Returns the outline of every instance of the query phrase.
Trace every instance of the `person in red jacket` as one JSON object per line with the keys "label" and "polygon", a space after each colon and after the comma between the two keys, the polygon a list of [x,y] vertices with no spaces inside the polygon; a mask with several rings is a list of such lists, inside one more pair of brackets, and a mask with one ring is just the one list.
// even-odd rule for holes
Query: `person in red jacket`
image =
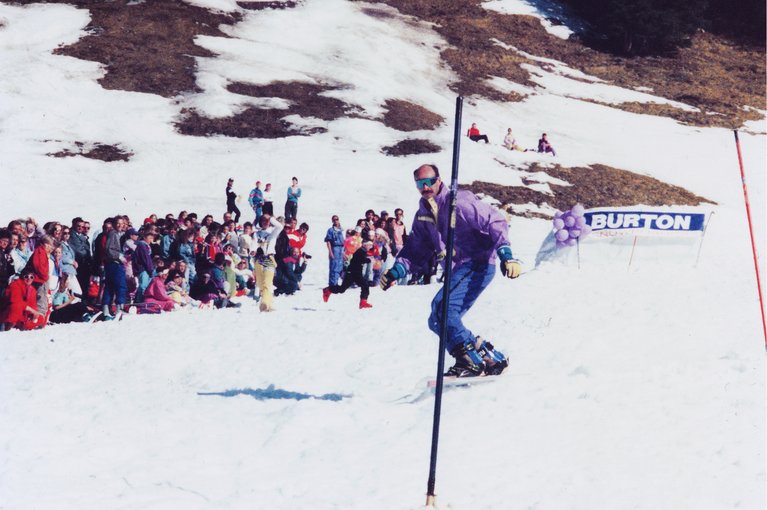
{"label": "person in red jacket", "polygon": [[22,272],[20,277],[12,282],[6,290],[5,294],[2,298],[2,306],[0,306],[0,331],[16,328],[26,330],[32,329],[45,319],[45,315],[38,312],[36,304],[36,291],[32,285],[35,275],[32,268],[25,268]]}
{"label": "person in red jacket", "polygon": [[484,140],[486,144],[490,142],[489,141],[487,135],[482,135],[476,125],[476,123],[472,123],[471,128],[468,130],[467,135],[471,140],[477,142],[481,140]]}
{"label": "person in red jacket", "polygon": [[44,316],[40,320],[40,325],[44,326],[50,313],[50,294],[49,283],[51,256],[55,248],[54,239],[48,235],[43,235],[39,240],[29,262],[29,267],[31,267],[34,276],[32,284],[36,291],[36,301],[37,311]]}

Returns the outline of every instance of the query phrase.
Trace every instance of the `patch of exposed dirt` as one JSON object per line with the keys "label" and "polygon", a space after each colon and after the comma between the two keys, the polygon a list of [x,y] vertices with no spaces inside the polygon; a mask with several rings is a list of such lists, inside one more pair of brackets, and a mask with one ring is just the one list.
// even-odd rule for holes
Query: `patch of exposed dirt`
{"label": "patch of exposed dirt", "polygon": [[61,158],[79,156],[108,162],[121,161],[129,161],[134,153],[124,149],[119,145],[113,145],[98,143],[87,143],[76,141],[73,149],[66,149],[53,153],[46,154],[47,156]]}
{"label": "patch of exposed dirt", "polygon": [[298,5],[296,1],[269,1],[265,2],[249,1],[238,1],[237,4],[241,8],[249,10],[280,9],[294,8]]}
{"label": "patch of exposed dirt", "polygon": [[[498,76],[523,85],[532,85],[528,72],[519,66],[524,63],[538,65],[511,49],[504,49],[496,40],[530,54],[561,61],[574,68],[625,88],[650,87],[656,95],[701,108],[699,113],[673,108],[664,110],[670,116],[683,123],[706,126],[740,127],[745,121],[760,119],[760,112],[744,110],[744,105],[763,110],[767,72],[764,48],[745,48],[704,32],[696,34],[690,47],[679,50],[676,55],[665,57],[624,58],[596,51],[583,44],[575,36],[566,41],[547,33],[536,17],[500,14],[482,9],[480,0],[380,0],[401,12],[435,24],[435,29],[452,46],[442,52],[442,57],[461,78],[451,88],[463,96],[475,95],[494,100],[512,101],[522,99],[519,95],[502,93],[483,83],[487,78]],[[646,113],[659,113],[656,107],[629,103],[611,107]]]}
{"label": "patch of exposed dirt", "polygon": [[351,117],[358,116],[354,107],[338,99],[323,94],[334,91],[341,88],[325,84],[317,84],[302,82],[275,82],[265,85],[255,85],[243,83],[233,83],[227,86],[227,90],[234,93],[259,98],[279,98],[289,101],[292,105],[286,110],[275,110],[286,112],[283,116],[298,114],[302,117],[312,117],[328,121],[335,120],[344,117]]}
{"label": "patch of exposed dirt", "polygon": [[[107,72],[98,82],[106,89],[151,93],[171,98],[179,93],[198,90],[195,83],[195,57],[209,57],[214,55],[193,42],[197,35],[228,37],[217,28],[222,24],[233,24],[242,18],[239,14],[214,13],[206,9],[175,0],[155,0],[132,4],[127,0],[42,0],[42,3],[59,3],[70,4],[90,10],[91,21],[85,29],[89,34],[73,44],[56,49],[55,54],[71,56],[79,59],[103,63]],[[33,3],[25,0],[22,4]]]}
{"label": "patch of exposed dirt", "polygon": [[259,98],[280,98],[290,102],[289,108],[283,109],[250,107],[238,114],[231,117],[217,118],[207,118],[192,110],[183,110],[181,119],[176,124],[176,128],[183,134],[197,136],[221,135],[242,138],[280,138],[290,136],[305,136],[328,131],[321,127],[308,128],[297,126],[287,121],[285,117],[296,115],[306,118],[312,117],[326,121],[331,121],[339,118],[358,116],[352,106],[338,99],[321,94],[338,89],[328,85],[299,82],[275,82],[267,85],[257,85],[242,83],[235,83],[228,85],[227,89],[234,93]]}
{"label": "patch of exposed dirt", "polygon": [[[543,167],[537,164],[533,164],[525,170],[534,173],[542,173],[568,183],[570,186],[548,183],[553,195],[531,189],[526,186],[546,180],[531,178],[523,179],[524,186],[507,186],[491,183],[476,181],[460,188],[488,195],[500,201],[503,208],[516,215],[511,206],[532,203],[540,206],[547,205],[561,211],[569,209],[578,202],[587,207],[614,207],[638,205],[658,206],[671,205],[699,205],[703,203],[716,203],[703,197],[698,196],[680,187],[665,183],[654,178],[604,165],[595,164],[589,167],[575,167],[569,168],[558,165],[551,167]],[[532,213],[525,216],[548,217],[544,215]]]}
{"label": "patch of exposed dirt", "polygon": [[384,106],[386,109],[382,121],[385,126],[401,131],[433,130],[440,126],[445,120],[442,116],[430,111],[422,106],[406,101],[398,99],[390,99],[385,102]]}
{"label": "patch of exposed dirt", "polygon": [[380,151],[389,156],[403,156],[417,154],[437,153],[441,152],[442,148],[428,140],[422,139],[405,139],[392,146],[386,146]]}
{"label": "patch of exposed dirt", "polygon": [[220,135],[239,138],[264,138],[271,139],[292,136],[305,136],[328,131],[324,128],[319,127],[309,128],[302,128],[287,121],[282,118],[288,115],[285,110],[249,108],[244,111],[231,117],[215,118],[204,117],[195,111],[189,110],[182,111],[182,119],[176,123],[177,130],[184,135],[197,136],[207,136]]}

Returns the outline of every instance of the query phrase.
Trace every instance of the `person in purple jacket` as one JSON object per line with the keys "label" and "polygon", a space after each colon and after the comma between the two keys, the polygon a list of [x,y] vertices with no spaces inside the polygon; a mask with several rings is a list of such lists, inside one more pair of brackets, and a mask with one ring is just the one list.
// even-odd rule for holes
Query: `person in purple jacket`
{"label": "person in purple jacket", "polygon": [[[488,342],[473,334],[462,322],[462,318],[494,277],[496,256],[500,260],[501,274],[512,279],[518,277],[521,271],[520,263],[514,259],[509,245],[507,221],[500,212],[478,199],[472,192],[457,191],[456,199],[453,268],[448,308],[446,349],[457,361],[444,375],[459,377],[472,377],[482,375],[499,375],[508,365],[508,359]],[[442,183],[437,165],[422,165],[414,171],[415,183],[422,197],[409,235],[393,266],[381,279],[381,287],[386,290],[408,274],[425,268],[434,255],[443,260],[448,232],[449,188]],[[434,332],[439,335],[443,293],[441,288],[432,302],[428,326]]]}

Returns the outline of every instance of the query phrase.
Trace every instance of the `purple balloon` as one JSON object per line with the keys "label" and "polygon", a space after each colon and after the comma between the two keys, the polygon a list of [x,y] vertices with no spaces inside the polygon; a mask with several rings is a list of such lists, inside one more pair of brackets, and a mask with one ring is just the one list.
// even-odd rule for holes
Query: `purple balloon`
{"label": "purple balloon", "polygon": [[554,218],[559,218],[564,214],[560,211],[556,211],[554,215]]}
{"label": "purple balloon", "polygon": [[565,226],[568,228],[575,226],[576,219],[572,216],[568,215],[569,216],[563,217],[563,218]]}
{"label": "purple balloon", "polygon": [[560,218],[555,218],[553,221],[553,225],[556,230],[561,230],[564,226],[564,221]]}
{"label": "purple balloon", "polygon": [[592,231],[592,227],[589,225],[584,225],[581,229],[581,233],[580,237],[584,237],[591,233]]}
{"label": "purple balloon", "polygon": [[575,217],[581,217],[583,216],[585,212],[585,208],[580,204],[576,204],[571,210],[571,214]]}
{"label": "purple balloon", "polygon": [[581,234],[581,230],[576,228],[572,228],[574,229],[569,230],[569,237],[572,238],[578,238]]}
{"label": "purple balloon", "polygon": [[556,243],[556,247],[559,248],[563,248],[567,246],[566,242],[558,241]]}
{"label": "purple balloon", "polygon": [[569,235],[568,231],[563,229],[564,230],[558,230],[555,234],[555,238],[559,241],[564,241],[568,239]]}
{"label": "purple balloon", "polygon": [[581,228],[586,225],[586,221],[585,217],[581,216],[577,216],[575,221],[575,225],[577,228]]}
{"label": "purple balloon", "polygon": [[577,244],[577,240],[573,238],[571,238],[564,242],[568,246],[574,246]]}

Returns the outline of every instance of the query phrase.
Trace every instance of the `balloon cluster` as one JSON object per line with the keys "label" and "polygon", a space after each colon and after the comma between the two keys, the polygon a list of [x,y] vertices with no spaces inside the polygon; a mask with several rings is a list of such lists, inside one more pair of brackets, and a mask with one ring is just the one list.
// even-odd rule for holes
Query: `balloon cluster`
{"label": "balloon cluster", "polygon": [[586,222],[584,215],[585,211],[584,207],[580,204],[576,204],[572,209],[564,212],[556,212],[553,221],[557,249],[567,246],[572,246],[576,245],[579,239],[584,237],[590,233],[592,229]]}

